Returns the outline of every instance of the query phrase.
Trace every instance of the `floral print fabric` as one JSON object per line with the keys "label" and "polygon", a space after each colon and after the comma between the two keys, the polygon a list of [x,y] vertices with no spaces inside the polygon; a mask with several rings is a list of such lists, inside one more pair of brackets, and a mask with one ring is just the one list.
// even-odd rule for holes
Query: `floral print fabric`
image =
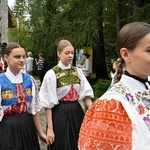
{"label": "floral print fabric", "polygon": [[114,85],[115,86],[111,88],[110,91],[116,91],[122,94],[123,94],[123,95],[126,99],[137,111],[143,119],[143,120],[149,129],[150,131],[150,91],[148,90],[136,92],[132,91],[125,86],[124,86],[122,82],[118,82],[118,83]]}

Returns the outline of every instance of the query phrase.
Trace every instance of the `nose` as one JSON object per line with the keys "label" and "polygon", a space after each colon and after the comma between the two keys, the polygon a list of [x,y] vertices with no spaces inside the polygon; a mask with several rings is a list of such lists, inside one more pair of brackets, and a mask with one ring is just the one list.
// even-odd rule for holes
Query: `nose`
{"label": "nose", "polygon": [[25,61],[25,57],[20,57],[20,61],[23,61],[21,62]]}
{"label": "nose", "polygon": [[70,53],[69,52],[69,57],[73,57],[74,54]]}

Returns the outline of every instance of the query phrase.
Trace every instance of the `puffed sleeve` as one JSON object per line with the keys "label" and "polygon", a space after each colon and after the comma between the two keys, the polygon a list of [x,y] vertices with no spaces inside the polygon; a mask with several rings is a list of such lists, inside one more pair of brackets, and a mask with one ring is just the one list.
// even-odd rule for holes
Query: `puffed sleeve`
{"label": "puffed sleeve", "polygon": [[59,104],[58,99],[56,91],[57,93],[57,87],[56,78],[55,74],[53,70],[49,70],[45,75],[41,86],[39,94],[40,98],[42,101],[42,103],[43,107],[47,108],[51,108],[58,104],[58,102]]}
{"label": "puffed sleeve", "polygon": [[80,88],[79,92],[80,90],[79,95],[79,100],[84,100],[82,99],[86,96],[90,96],[88,97],[94,98],[94,93],[92,88],[88,81],[83,73],[83,72],[80,68],[76,68],[78,69],[78,73],[80,80]]}
{"label": "puffed sleeve", "polygon": [[85,116],[80,129],[78,145],[79,145],[79,150],[84,150],[84,149],[88,150],[99,149],[126,149],[131,150],[132,144],[132,128],[131,121],[129,118],[122,105],[119,101],[112,99],[110,100],[105,99],[101,100],[96,100],[88,110]]}
{"label": "puffed sleeve", "polygon": [[28,112],[34,115],[41,110],[42,106],[42,103],[40,99],[39,98],[38,86],[37,85],[35,80],[31,75],[32,87],[32,94],[33,98],[32,96],[32,101],[28,103],[27,104],[28,108]]}
{"label": "puffed sleeve", "polygon": [[122,95],[115,92],[106,92],[105,94],[101,96],[98,100],[94,101],[90,108],[87,111],[85,115],[80,129],[79,138],[78,144],[79,150],[84,150],[84,149],[88,150],[97,149],[126,149],[133,150],[150,149],[150,132],[147,127],[142,118],[137,111]]}

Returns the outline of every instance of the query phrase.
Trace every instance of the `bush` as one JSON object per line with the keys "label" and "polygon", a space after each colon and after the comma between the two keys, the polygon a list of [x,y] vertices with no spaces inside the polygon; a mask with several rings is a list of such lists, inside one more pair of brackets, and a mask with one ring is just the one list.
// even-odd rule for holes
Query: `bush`
{"label": "bush", "polygon": [[111,80],[103,79],[98,79],[100,80],[96,80],[98,81],[93,85],[92,86],[94,93],[95,99],[94,97],[95,100],[105,93],[107,90],[111,82]]}

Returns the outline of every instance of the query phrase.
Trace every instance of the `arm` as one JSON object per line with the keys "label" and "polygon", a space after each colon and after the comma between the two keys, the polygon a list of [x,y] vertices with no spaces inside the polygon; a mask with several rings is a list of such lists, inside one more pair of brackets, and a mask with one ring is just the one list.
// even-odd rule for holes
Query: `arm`
{"label": "arm", "polygon": [[85,63],[83,66],[82,71],[84,71],[89,72],[90,70],[90,63],[87,59],[84,63]]}
{"label": "arm", "polygon": [[83,75],[83,71],[79,68],[76,69],[78,69],[78,73],[80,80],[80,87],[79,96],[79,100],[82,100],[86,98],[87,97],[94,98],[94,94],[93,90],[91,86],[87,80],[84,74]]}
{"label": "arm", "polygon": [[86,96],[83,100],[88,108],[92,105],[92,101],[90,97],[88,96]]}
{"label": "arm", "polygon": [[53,127],[52,116],[52,112],[50,108],[45,108],[46,119],[47,123],[47,134],[50,141],[50,143],[51,145],[54,141],[55,136],[54,135]]}
{"label": "arm", "polygon": [[119,101],[113,99],[109,100],[105,99],[101,100],[97,99],[88,110],[85,116],[80,129],[78,145],[79,149],[86,149],[90,150],[95,149],[98,147],[103,149],[103,146],[105,146],[105,149],[116,149],[116,147],[120,147],[121,150],[123,148],[132,150],[132,125],[131,121],[122,105]]}
{"label": "arm", "polygon": [[38,63],[37,58],[35,58],[35,62],[37,66]]}
{"label": "arm", "polygon": [[38,133],[40,138],[44,143],[48,144],[48,138],[44,132],[42,126],[40,119],[40,116],[38,112],[34,115],[33,114],[33,119]]}

